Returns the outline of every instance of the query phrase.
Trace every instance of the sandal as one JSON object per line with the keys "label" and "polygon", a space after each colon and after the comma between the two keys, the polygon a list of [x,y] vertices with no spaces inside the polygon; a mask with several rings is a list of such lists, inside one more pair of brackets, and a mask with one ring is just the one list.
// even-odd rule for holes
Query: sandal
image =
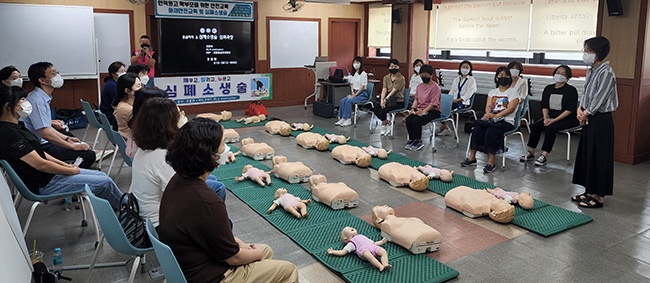
{"label": "sandal", "polygon": [[587,199],[587,193],[582,193],[584,194],[579,194],[572,197],[571,196],[571,201],[576,202],[581,202]]}
{"label": "sandal", "polygon": [[582,201],[578,204],[580,207],[589,208],[600,208],[604,206],[603,202],[599,201],[593,197],[588,195],[585,195],[586,199]]}

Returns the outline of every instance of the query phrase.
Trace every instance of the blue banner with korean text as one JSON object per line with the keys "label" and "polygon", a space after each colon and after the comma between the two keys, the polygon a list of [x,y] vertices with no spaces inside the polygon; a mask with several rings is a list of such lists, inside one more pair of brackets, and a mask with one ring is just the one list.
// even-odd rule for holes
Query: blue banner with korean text
{"label": "blue banner with korean text", "polygon": [[272,98],[272,74],[267,74],[220,75],[208,76],[191,76],[169,77],[156,77],[155,82],[155,86],[167,92],[169,98],[175,101],[176,104],[181,105],[206,104],[210,103],[231,102],[261,100],[268,100]]}
{"label": "blue banner with korean text", "polygon": [[230,1],[192,0],[156,0],[156,18],[196,18],[220,20],[254,21],[253,9],[254,5],[253,2],[247,2],[243,1],[239,2]]}

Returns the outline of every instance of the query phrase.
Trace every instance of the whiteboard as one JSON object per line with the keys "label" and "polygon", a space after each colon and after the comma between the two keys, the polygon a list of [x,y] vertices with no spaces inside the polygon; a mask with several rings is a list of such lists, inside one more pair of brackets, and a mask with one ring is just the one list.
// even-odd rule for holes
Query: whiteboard
{"label": "whiteboard", "polygon": [[93,13],[93,7],[19,4],[0,4],[0,50],[0,61],[2,65],[15,65],[23,75],[27,74],[28,68],[31,64],[42,61],[51,62],[62,75],[97,75]]}
{"label": "whiteboard", "polygon": [[102,13],[94,13],[94,32],[97,42],[99,73],[107,73],[109,65],[115,61],[120,61],[126,65],[130,65],[130,55],[131,51],[130,42],[130,23],[128,14]]}
{"label": "whiteboard", "polygon": [[304,67],[304,65],[313,65],[315,57],[319,56],[319,28],[320,22],[316,21],[299,21],[277,20],[270,20],[270,32],[269,36],[270,48],[270,68],[293,68]]}
{"label": "whiteboard", "polygon": [[31,282],[32,272],[32,266],[29,254],[19,222],[17,214],[11,198],[10,189],[5,179],[2,175],[0,169],[0,251],[2,251],[2,256],[3,260],[0,260],[0,273],[4,282]]}

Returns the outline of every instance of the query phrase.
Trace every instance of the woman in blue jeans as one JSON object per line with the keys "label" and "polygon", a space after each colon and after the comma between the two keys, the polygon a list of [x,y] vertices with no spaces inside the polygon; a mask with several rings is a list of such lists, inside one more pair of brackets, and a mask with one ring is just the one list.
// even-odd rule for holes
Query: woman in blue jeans
{"label": "woman in blue jeans", "polygon": [[32,110],[31,105],[26,99],[26,93],[21,87],[0,87],[0,131],[4,136],[0,139],[0,159],[6,160],[16,172],[27,188],[35,194],[45,195],[65,193],[84,193],[86,183],[97,196],[107,200],[115,210],[119,210],[122,193],[112,179],[102,172],[92,170],[82,169],[75,165],[65,163],[51,156],[41,148],[40,140],[33,134],[25,128],[23,123],[18,121],[20,117],[28,117]]}
{"label": "woman in blue jeans", "polygon": [[366,90],[368,81],[367,73],[363,69],[362,57],[354,57],[353,64],[354,73],[349,78],[351,93],[340,101],[339,108],[339,121],[335,123],[335,125],[344,127],[352,125],[351,117],[352,113],[352,106],[356,103],[368,100],[370,95]]}

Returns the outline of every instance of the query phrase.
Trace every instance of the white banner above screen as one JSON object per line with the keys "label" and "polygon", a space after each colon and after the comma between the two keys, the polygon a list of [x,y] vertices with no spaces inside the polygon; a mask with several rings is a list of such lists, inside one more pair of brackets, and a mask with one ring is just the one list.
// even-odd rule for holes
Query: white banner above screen
{"label": "white banner above screen", "polygon": [[598,0],[563,1],[551,0],[537,0],[533,1],[530,50],[555,51],[582,51],[583,47],[583,41],[596,35]]}
{"label": "white banner above screen", "polygon": [[471,49],[494,50],[526,50],[528,46],[528,31],[530,16],[530,0],[511,0],[507,1],[456,1],[439,5],[438,34],[437,49]]}
{"label": "white banner above screen", "polygon": [[391,6],[384,6],[380,4],[370,4],[368,11],[368,46],[373,47],[390,47],[391,39],[391,20],[392,10]]}
{"label": "white banner above screen", "polygon": [[166,91],[169,97],[179,106],[187,105],[245,101],[262,100],[267,100],[272,98],[272,74],[245,74],[243,75],[198,76],[164,77],[156,77],[155,82],[156,87]]}
{"label": "white banner above screen", "polygon": [[253,8],[253,2],[249,2],[243,1],[239,2],[227,1],[191,0],[157,0],[155,4],[156,14],[156,18],[201,18],[227,20],[254,21]]}

